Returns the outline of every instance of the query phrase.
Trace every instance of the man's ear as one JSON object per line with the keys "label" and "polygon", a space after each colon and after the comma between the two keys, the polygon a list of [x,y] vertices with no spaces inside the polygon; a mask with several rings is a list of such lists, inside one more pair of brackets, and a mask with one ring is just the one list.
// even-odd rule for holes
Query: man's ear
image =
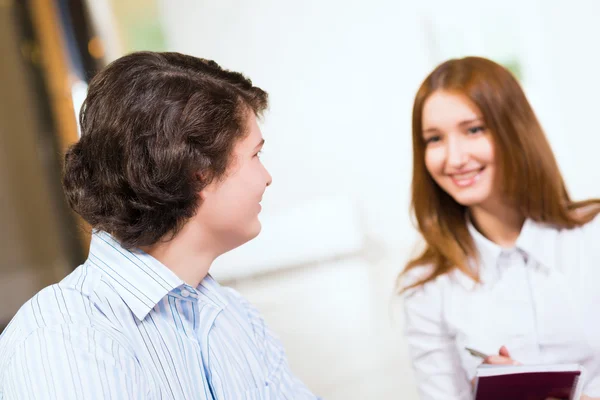
{"label": "man's ear", "polygon": [[[204,201],[209,194],[214,191],[214,181],[204,186],[202,190],[200,190],[199,195],[201,200]],[[198,172],[194,175],[198,181],[203,181],[207,179],[207,174]]]}
{"label": "man's ear", "polygon": [[199,192],[199,197],[201,201],[205,201],[207,197],[206,188],[206,187]]}

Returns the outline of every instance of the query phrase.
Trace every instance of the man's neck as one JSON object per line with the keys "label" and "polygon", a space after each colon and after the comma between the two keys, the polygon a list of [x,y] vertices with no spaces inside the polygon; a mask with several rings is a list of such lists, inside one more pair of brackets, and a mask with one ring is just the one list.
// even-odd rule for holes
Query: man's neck
{"label": "man's neck", "polygon": [[187,223],[175,237],[167,241],[162,241],[142,249],[175,273],[179,278],[192,287],[197,287],[206,276],[213,262],[221,254],[210,247],[210,241],[202,233],[197,231],[192,224]]}

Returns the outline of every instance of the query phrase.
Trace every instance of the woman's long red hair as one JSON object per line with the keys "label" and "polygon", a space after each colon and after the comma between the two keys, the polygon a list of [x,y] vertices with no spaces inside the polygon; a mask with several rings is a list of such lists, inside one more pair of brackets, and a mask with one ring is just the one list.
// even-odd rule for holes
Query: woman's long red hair
{"label": "woman's long red hair", "polygon": [[[425,80],[418,91],[414,103],[412,121],[413,160],[412,197],[411,207],[418,229],[425,241],[426,247],[417,257],[409,261],[399,278],[399,287],[404,290],[421,285],[457,268],[475,281],[479,281],[478,271],[470,267],[470,260],[478,260],[474,243],[468,231],[465,216],[466,208],[458,203],[433,181],[425,166],[425,145],[422,134],[422,115],[424,104],[433,91],[442,90],[463,94],[471,100],[481,111],[486,126],[493,136],[499,166],[497,183],[502,189],[507,201],[514,205],[522,217],[549,224],[561,229],[568,229],[583,225],[592,220],[600,211],[600,199],[593,199],[574,203],[569,195],[555,158],[541,126],[520,85],[510,72],[500,65],[485,58],[468,57],[446,61],[436,68]],[[407,286],[402,287],[402,276],[413,268],[426,265],[433,267],[431,274]]]}

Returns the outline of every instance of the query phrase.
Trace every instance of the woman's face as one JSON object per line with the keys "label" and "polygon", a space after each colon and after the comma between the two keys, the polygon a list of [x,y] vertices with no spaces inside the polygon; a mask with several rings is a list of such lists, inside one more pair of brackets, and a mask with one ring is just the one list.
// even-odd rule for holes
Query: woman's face
{"label": "woman's face", "polygon": [[489,201],[494,201],[498,191],[494,183],[496,170],[494,144],[491,134],[486,126],[480,111],[467,97],[459,93],[438,90],[430,95],[424,104],[422,116],[423,138],[425,145],[425,164],[428,171],[436,183],[456,201],[460,204],[469,207],[477,206]]}

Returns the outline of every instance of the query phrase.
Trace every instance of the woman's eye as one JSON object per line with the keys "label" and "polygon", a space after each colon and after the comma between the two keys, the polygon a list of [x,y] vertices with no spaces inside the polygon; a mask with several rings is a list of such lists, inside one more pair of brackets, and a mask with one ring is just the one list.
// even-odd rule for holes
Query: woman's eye
{"label": "woman's eye", "polygon": [[468,129],[468,133],[471,134],[476,134],[485,131],[485,127],[481,126],[476,126]]}
{"label": "woman's eye", "polygon": [[441,137],[439,136],[432,136],[425,139],[425,143],[427,144],[439,142],[441,139]]}

